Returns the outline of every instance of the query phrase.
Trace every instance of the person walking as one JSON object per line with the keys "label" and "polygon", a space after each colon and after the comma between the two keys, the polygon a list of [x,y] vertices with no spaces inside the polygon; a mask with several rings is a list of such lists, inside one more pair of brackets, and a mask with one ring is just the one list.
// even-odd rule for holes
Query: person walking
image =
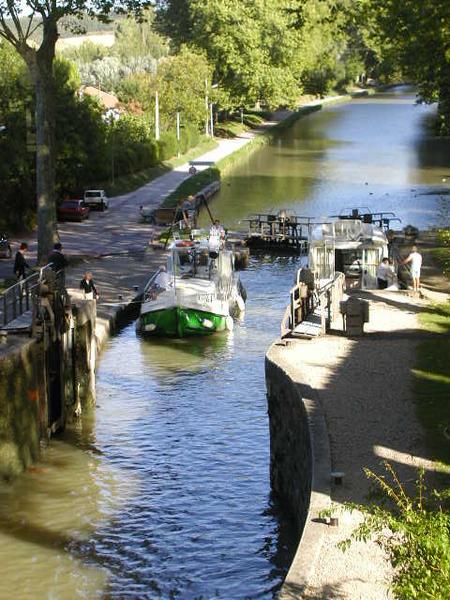
{"label": "person walking", "polygon": [[420,278],[422,262],[422,255],[418,252],[418,248],[414,245],[410,254],[401,264],[406,264],[411,263],[410,271],[413,282],[413,290],[418,292],[420,289]]}
{"label": "person walking", "polygon": [[92,272],[86,272],[83,278],[80,283],[79,287],[84,293],[84,298],[87,300],[97,300],[100,298],[93,280]]}
{"label": "person walking", "polygon": [[20,245],[19,249],[16,254],[15,259],[13,270],[19,282],[20,281],[26,278],[26,269],[30,269],[30,267],[26,260],[25,256],[28,250],[28,244],[23,241]]}

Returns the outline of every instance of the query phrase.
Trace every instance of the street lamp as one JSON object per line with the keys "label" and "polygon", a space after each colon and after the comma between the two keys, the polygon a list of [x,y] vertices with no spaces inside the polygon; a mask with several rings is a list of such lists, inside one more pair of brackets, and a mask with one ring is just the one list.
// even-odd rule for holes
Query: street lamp
{"label": "street lamp", "polygon": [[104,115],[104,121],[109,124],[112,128],[111,145],[111,176],[112,174],[111,181],[114,186],[115,180],[115,166],[114,143],[114,125],[116,121],[120,118],[120,111],[116,109],[109,109]]}
{"label": "street lamp", "polygon": [[[205,77],[205,111],[206,115],[205,130],[206,136],[211,135],[213,138],[213,133],[212,110],[212,104],[213,103],[209,104],[208,91],[208,81]],[[211,89],[215,89],[218,87],[218,83],[211,85]]]}

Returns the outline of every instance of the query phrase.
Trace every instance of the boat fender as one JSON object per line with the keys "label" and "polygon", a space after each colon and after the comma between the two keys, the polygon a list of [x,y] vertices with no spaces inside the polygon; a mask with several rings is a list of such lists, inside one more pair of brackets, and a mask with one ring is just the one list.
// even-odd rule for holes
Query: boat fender
{"label": "boat fender", "polygon": [[236,300],[238,308],[240,312],[244,312],[245,310],[245,303],[242,297],[238,295]]}

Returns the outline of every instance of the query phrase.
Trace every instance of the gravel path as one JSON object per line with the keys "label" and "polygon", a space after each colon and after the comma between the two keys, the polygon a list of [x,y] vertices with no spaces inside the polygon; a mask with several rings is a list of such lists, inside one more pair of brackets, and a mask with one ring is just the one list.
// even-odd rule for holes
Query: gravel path
{"label": "gravel path", "polygon": [[[363,337],[350,339],[342,336],[341,323],[336,323],[333,334],[311,341],[299,341],[286,348],[285,358],[291,369],[300,368],[302,379],[315,391],[324,410],[330,441],[332,469],[345,472],[343,485],[332,487],[332,502],[339,506],[344,502],[365,503],[369,490],[369,483],[362,470],[365,466],[379,473],[383,471],[380,461],[387,458],[403,481],[411,482],[415,480],[417,467],[423,465],[428,473],[432,473],[434,466],[426,450],[421,426],[416,417],[411,387],[416,344],[421,335],[417,316],[427,303],[398,292],[374,292],[364,294],[370,301],[370,322]],[[378,600],[391,597],[388,586],[392,571],[381,549],[374,543],[353,543],[345,554],[336,546],[339,541],[347,538],[360,518],[360,513],[344,513],[340,518],[339,527],[324,526],[324,537],[319,559],[315,567],[306,598],[336,598]]]}

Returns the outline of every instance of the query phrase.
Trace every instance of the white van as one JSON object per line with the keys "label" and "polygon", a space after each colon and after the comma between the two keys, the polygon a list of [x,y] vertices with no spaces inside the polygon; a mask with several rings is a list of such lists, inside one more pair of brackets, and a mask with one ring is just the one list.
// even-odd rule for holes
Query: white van
{"label": "white van", "polygon": [[85,204],[91,208],[95,208],[102,211],[108,208],[109,202],[104,190],[86,190],[84,193],[84,200]]}

